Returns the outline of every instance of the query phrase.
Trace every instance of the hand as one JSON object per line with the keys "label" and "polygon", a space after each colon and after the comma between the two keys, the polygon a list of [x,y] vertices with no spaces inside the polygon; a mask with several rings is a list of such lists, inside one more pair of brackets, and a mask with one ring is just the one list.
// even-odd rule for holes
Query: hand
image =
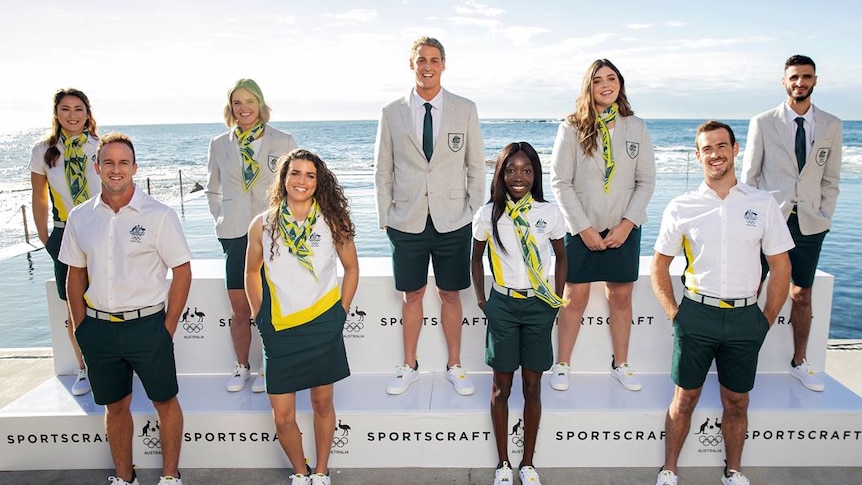
{"label": "hand", "polygon": [[624,244],[634,226],[631,222],[624,218],[619,224],[610,229],[608,233],[603,240],[603,243],[609,248],[619,248]]}
{"label": "hand", "polygon": [[484,312],[485,304],[486,306],[487,301],[483,299],[477,302],[478,307]]}
{"label": "hand", "polygon": [[578,233],[587,248],[592,251],[602,251],[608,248],[607,247],[604,241],[601,237],[598,231],[591,227],[590,227]]}

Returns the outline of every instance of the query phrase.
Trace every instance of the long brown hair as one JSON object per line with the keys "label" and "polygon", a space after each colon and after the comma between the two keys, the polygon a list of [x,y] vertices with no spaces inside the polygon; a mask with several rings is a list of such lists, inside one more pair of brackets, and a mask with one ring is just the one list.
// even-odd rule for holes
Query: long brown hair
{"label": "long brown hair", "polygon": [[300,149],[296,149],[280,157],[277,162],[279,169],[275,180],[269,190],[270,198],[270,206],[264,222],[269,228],[271,240],[270,255],[270,262],[279,253],[276,245],[280,207],[282,203],[287,197],[285,178],[288,172],[290,163],[295,160],[305,160],[314,164],[317,171],[317,186],[314,194],[314,198],[320,207],[321,213],[330,229],[336,247],[340,247],[355,237],[355,227],[351,219],[348,201],[334,174],[320,157],[311,151]]}
{"label": "long brown hair", "polygon": [[51,131],[44,140],[48,148],[44,156],[44,161],[49,167],[53,168],[60,155],[60,152],[56,145],[61,136],[61,127],[57,115],[57,109],[62,99],[67,96],[72,96],[76,97],[82,101],[86,109],[87,119],[85,127],[91,137],[98,138],[96,121],[93,115],[88,97],[82,91],[72,88],[59,89],[54,95],[53,100],[53,105],[52,126]]}
{"label": "long brown hair", "polygon": [[634,115],[633,111],[626,95],[624,78],[616,66],[607,59],[598,59],[592,63],[583,78],[580,94],[575,103],[575,111],[566,117],[566,123],[573,127],[578,134],[580,144],[584,152],[588,157],[597,149],[598,121],[599,114],[593,97],[592,84],[597,71],[603,67],[607,67],[614,71],[618,78],[620,84],[620,88],[616,102],[618,106],[618,115],[622,117]]}

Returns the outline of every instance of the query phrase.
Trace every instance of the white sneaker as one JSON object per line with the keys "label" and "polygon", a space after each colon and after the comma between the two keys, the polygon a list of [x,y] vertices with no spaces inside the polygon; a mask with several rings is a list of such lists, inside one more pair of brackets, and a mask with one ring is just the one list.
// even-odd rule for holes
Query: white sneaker
{"label": "white sneaker", "polygon": [[263,366],[261,366],[257,375],[253,381],[252,388],[252,392],[257,393],[261,393],[266,390],[265,379],[265,375]]}
{"label": "white sneaker", "polygon": [[182,481],[181,478],[177,478],[170,476],[162,476],[161,478],[160,476],[160,481],[157,485],[182,485]]}
{"label": "white sneaker", "polygon": [[473,394],[475,391],[474,385],[460,364],[453,365],[447,371],[447,378],[452,384],[458,394],[465,396]]}
{"label": "white sneaker", "polygon": [[86,368],[76,370],[76,380],[71,388],[72,395],[79,396],[89,393],[91,389],[90,383],[88,377],[88,372]]}
{"label": "white sneaker", "polygon": [[620,383],[625,389],[632,391],[639,391],[643,387],[640,379],[635,374],[635,369],[629,366],[628,363],[623,363],[616,368],[612,368],[611,373]]}
{"label": "white sneaker", "polygon": [[656,485],[678,485],[678,478],[676,474],[672,471],[668,470],[661,470],[657,477]]}
{"label": "white sneaker", "polygon": [[810,367],[806,359],[803,359],[802,364],[791,368],[790,375],[799,380],[804,386],[810,390],[819,392],[825,390],[825,384],[815,373]]}
{"label": "white sneaker", "polygon": [[727,472],[731,474],[729,477],[722,473],[722,485],[750,485],[750,480],[741,473],[735,470],[727,470]]}
{"label": "white sneaker", "polygon": [[541,485],[539,477],[534,467],[530,466],[524,466],[519,469],[519,475],[520,481],[522,485]]}
{"label": "white sneaker", "polygon": [[110,476],[109,475],[108,480],[111,484],[112,485],[140,485],[136,477],[132,482],[128,482],[124,480],[114,476]]}
{"label": "white sneaker", "polygon": [[291,480],[291,485],[310,485],[311,481],[309,475],[296,474],[288,476]]}
{"label": "white sneaker", "polygon": [[504,461],[502,467],[496,469],[495,474],[494,485],[514,485],[513,476],[513,470],[510,468],[509,463]]}
{"label": "white sneaker", "polygon": [[563,391],[567,390],[569,387],[569,382],[570,366],[564,362],[558,362],[552,366],[551,371],[550,385],[554,390]]}
{"label": "white sneaker", "polygon": [[311,476],[311,485],[331,485],[331,481],[329,476],[322,473],[317,473],[312,475]]}
{"label": "white sneaker", "polygon": [[226,386],[226,390],[230,392],[237,392],[243,390],[246,384],[246,382],[250,377],[250,369],[238,363],[237,362],[232,375],[227,382]]}
{"label": "white sneaker", "polygon": [[408,386],[419,379],[418,364],[416,369],[413,368],[407,365],[401,365],[396,367],[396,376],[387,384],[386,392],[391,395],[398,395],[403,393],[410,387]]}

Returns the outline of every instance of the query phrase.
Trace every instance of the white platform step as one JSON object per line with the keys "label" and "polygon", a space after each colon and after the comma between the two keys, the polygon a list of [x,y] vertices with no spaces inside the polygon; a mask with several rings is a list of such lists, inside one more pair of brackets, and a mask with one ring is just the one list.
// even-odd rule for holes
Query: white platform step
{"label": "white platform step", "polygon": [[[384,391],[389,374],[356,374],[336,385],[335,401],[338,417],[330,466],[337,468],[421,467],[487,467],[496,462],[489,412],[491,373],[475,373],[476,394],[465,397],[457,395],[442,373],[426,373],[402,396],[387,396]],[[662,461],[664,415],[674,390],[668,374],[642,374],[644,389],[636,393],[625,390],[608,374],[573,374],[569,391],[552,391],[544,376],[542,391],[543,416],[536,456],[544,467],[655,467]],[[862,399],[825,374],[826,391],[817,393],[806,390],[788,374],[760,374],[751,397],[749,432],[743,459],[747,466],[857,466],[862,452]],[[104,409],[93,402],[92,396],[74,397],[70,392],[72,377],[62,376],[50,379],[0,411],[0,470],[112,468],[103,426]],[[180,375],[180,399],[186,417],[181,466],[191,468],[290,467],[277,441],[267,396],[250,392],[250,385],[240,393],[224,392],[225,375]],[[682,466],[719,466],[724,456],[720,430],[721,408],[715,374],[709,376],[680,461]],[[132,407],[135,421],[135,463],[143,469],[161,466],[156,414],[136,380]],[[514,459],[522,450],[520,378],[516,375],[510,406],[510,449]],[[306,452],[314,464],[311,411],[307,391],[298,393],[297,409]]]}

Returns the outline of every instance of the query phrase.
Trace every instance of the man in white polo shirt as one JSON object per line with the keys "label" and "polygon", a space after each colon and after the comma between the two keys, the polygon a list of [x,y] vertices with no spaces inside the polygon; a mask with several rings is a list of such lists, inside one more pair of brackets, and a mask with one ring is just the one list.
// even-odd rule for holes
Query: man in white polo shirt
{"label": "man in white polo shirt", "polygon": [[[163,471],[159,485],[182,485],[178,468],[183,422],[183,415],[177,397],[178,389],[172,339],[191,284],[191,254],[175,211],[154,199],[135,186],[133,177],[137,169],[133,144],[126,134],[112,133],[102,138],[98,148],[96,170],[101,180],[102,194],[76,207],[69,215],[59,257],[68,266],[67,293],[72,325],[90,372],[90,380],[95,402],[106,407],[106,431],[116,472],[109,480],[115,485],[139,485],[132,463],[133,422],[130,407],[132,396],[132,373],[136,372],[158,414],[163,462]],[[167,268],[173,269],[169,287],[166,281]]]}
{"label": "man in white polo shirt", "polygon": [[[664,211],[651,269],[651,282],[657,299],[674,325],[674,347],[671,377],[677,386],[666,417],[665,460],[657,479],[657,485],[677,485],[677,461],[690,427],[692,414],[700,397],[703,384],[713,360],[716,364],[723,411],[721,423],[725,443],[726,465],[722,478],[723,485],[749,485],[749,480],[740,472],[742,451],[747,430],[749,393],[754,385],[759,350],[769,329],[787,298],[790,274],[790,263],[787,251],[793,247],[793,241],[778,205],[771,194],[738,182],[734,170],[734,161],[739,149],[731,127],[718,121],[708,121],[697,127],[696,155],[703,167],[704,180],[699,187],[673,199]],[[684,296],[679,304],[674,295],[669,269],[672,259],[682,251],[687,263],[683,276]],[[756,304],[761,275],[760,252],[767,258],[771,270],[763,312]]]}

